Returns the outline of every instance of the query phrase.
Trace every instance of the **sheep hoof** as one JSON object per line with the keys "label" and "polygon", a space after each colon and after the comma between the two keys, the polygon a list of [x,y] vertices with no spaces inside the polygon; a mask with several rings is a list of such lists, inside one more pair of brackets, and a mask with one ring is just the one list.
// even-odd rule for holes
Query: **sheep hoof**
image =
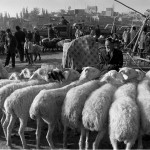
{"label": "sheep hoof", "polygon": [[41,146],[37,145],[36,148],[37,149],[41,149]]}
{"label": "sheep hoof", "polygon": [[12,145],[7,143],[6,145],[8,149],[13,149]]}
{"label": "sheep hoof", "polygon": [[27,146],[23,146],[23,149],[29,149],[29,147]]}
{"label": "sheep hoof", "polygon": [[67,149],[68,148],[66,144],[64,144],[63,147],[63,149]]}

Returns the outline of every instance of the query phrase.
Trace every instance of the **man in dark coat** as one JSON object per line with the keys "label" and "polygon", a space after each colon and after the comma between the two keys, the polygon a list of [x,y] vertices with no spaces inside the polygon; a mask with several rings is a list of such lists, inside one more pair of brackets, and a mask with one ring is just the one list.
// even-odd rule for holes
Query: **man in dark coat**
{"label": "man in dark coat", "polygon": [[35,26],[34,28],[33,37],[33,43],[39,45],[40,45],[40,39],[41,41],[40,36],[40,35],[38,30]]}
{"label": "man in dark coat", "polygon": [[25,34],[18,25],[17,27],[16,25],[15,39],[16,37],[17,44],[17,48],[19,53],[20,61],[23,62],[24,60],[24,46],[25,38]]}
{"label": "man in dark coat", "polygon": [[6,43],[5,44],[7,48],[6,57],[5,66],[9,65],[10,58],[12,58],[12,68],[16,67],[15,66],[15,59],[16,45],[17,45],[15,37],[13,36],[11,31],[12,30],[8,29],[6,31],[7,36],[6,34]]}
{"label": "man in dark coat", "polygon": [[99,25],[98,24],[95,30],[96,40],[98,43],[98,38],[99,38],[101,33]]}
{"label": "man in dark coat", "polygon": [[105,48],[101,48],[100,50],[99,57],[99,63],[98,67],[101,71],[101,74],[105,74],[107,72],[111,70],[114,70],[119,71],[119,67],[120,69],[123,65],[123,55],[122,51],[118,50],[119,49],[114,49],[114,44],[111,38],[107,38],[109,39],[106,39],[105,44]]}

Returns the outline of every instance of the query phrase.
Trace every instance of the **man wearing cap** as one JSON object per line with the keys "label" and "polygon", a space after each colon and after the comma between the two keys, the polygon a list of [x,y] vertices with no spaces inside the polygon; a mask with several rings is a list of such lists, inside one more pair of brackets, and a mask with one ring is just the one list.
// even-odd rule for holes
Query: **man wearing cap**
{"label": "man wearing cap", "polygon": [[17,45],[15,37],[13,36],[11,31],[12,30],[8,29],[6,31],[6,40],[5,45],[7,49],[6,55],[6,59],[5,63],[4,67],[5,66],[9,65],[10,58],[12,58],[12,68],[16,67],[15,66],[15,59],[16,45]]}
{"label": "man wearing cap", "polygon": [[105,49],[104,47],[100,49],[99,58],[99,63],[97,67],[98,67],[99,70],[100,68],[101,73],[104,74],[109,71],[112,70],[114,70],[119,71],[119,67],[120,69],[123,65],[123,54],[121,50],[114,48],[114,44],[112,38],[107,38],[105,41]]}
{"label": "man wearing cap", "polygon": [[23,62],[24,60],[24,46],[25,38],[25,34],[18,25],[17,27],[16,25],[15,39],[16,37],[17,45],[17,49],[19,53],[20,61]]}

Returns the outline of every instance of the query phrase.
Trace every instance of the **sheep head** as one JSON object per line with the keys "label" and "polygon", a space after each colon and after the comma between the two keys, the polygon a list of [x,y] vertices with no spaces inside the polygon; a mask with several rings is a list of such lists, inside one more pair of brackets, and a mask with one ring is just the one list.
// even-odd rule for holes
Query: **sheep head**
{"label": "sheep head", "polygon": [[79,79],[80,75],[80,73],[79,72],[75,70],[70,68],[67,68],[63,70],[63,75],[66,81],[74,81]]}
{"label": "sheep head", "polygon": [[145,75],[146,77],[150,79],[150,69]]}
{"label": "sheep head", "polygon": [[137,71],[135,69],[127,67],[124,67],[119,70],[119,71],[123,76],[125,81],[127,81],[131,79],[135,79],[138,78],[138,74],[139,75]]}
{"label": "sheep head", "polygon": [[32,73],[31,72],[28,68],[24,68],[26,69],[23,69],[19,75],[21,79],[29,79],[30,78]]}
{"label": "sheep head", "polygon": [[51,81],[59,81],[60,82],[64,80],[65,78],[63,74],[62,70],[61,70],[57,68],[51,70],[47,73],[48,77],[48,80]]}
{"label": "sheep head", "polygon": [[138,69],[135,69],[135,70],[138,74],[137,80],[139,81],[143,80],[144,76],[145,78],[145,73],[142,71]]}
{"label": "sheep head", "polygon": [[124,83],[124,80],[123,75],[115,70],[112,70],[110,71],[103,75],[103,76],[100,80],[100,82],[104,82],[113,84],[118,85],[120,85]]}
{"label": "sheep head", "polygon": [[32,79],[42,80],[46,80],[47,81],[48,80],[47,77],[48,79],[47,74],[47,70],[44,68],[40,68],[36,70],[29,79],[31,80]]}
{"label": "sheep head", "polygon": [[81,73],[79,80],[87,79],[90,80],[95,79],[100,77],[100,70],[96,69],[98,68],[90,67],[85,67],[81,70],[83,70]]}
{"label": "sheep head", "polygon": [[9,80],[20,80],[20,77],[18,72],[14,72],[10,75]]}

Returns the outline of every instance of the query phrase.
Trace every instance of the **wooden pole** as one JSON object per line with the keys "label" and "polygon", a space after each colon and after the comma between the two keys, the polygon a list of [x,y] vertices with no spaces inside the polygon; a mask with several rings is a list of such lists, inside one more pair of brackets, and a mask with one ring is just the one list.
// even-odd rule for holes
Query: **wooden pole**
{"label": "wooden pole", "polygon": [[145,15],[134,9],[128,6],[117,0],[113,0],[119,3],[132,10],[140,14],[144,17],[147,17]]}

